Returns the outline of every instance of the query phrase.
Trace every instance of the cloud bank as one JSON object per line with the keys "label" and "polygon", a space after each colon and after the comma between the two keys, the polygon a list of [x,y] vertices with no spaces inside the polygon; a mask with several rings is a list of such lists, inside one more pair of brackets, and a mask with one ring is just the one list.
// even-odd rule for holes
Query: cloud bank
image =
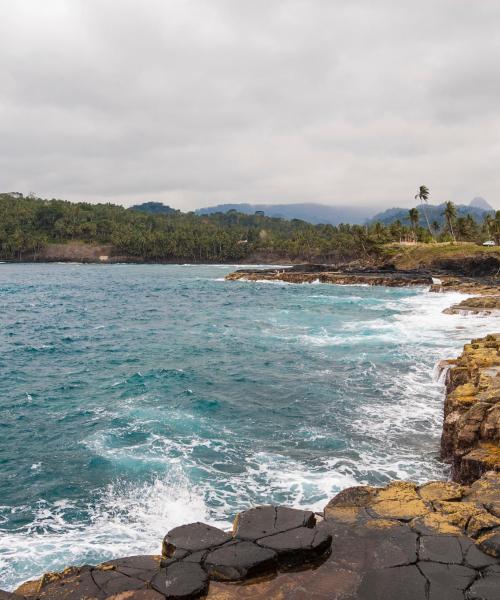
{"label": "cloud bank", "polygon": [[425,183],[431,190],[431,202],[467,202],[478,194],[500,209],[500,112],[497,105],[500,94],[500,3],[496,0],[424,0],[418,3],[401,0],[159,0],[0,0],[0,189],[77,200],[116,202],[126,204],[157,199],[184,210],[222,202],[280,203],[304,201],[374,206],[411,205],[417,186]]}

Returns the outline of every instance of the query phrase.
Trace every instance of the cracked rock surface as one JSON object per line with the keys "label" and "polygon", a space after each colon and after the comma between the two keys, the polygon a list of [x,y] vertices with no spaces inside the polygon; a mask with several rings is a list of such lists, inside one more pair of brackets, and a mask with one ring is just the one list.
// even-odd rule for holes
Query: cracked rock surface
{"label": "cracked rock surface", "polygon": [[498,520],[500,497],[500,473],[491,471],[470,486],[449,482],[431,482],[421,486],[408,482],[394,482],[383,488],[360,486],[343,490],[328,503],[321,517],[311,512],[273,506],[257,507],[237,515],[232,534],[204,524],[196,523],[175,528],[164,537],[163,556],[136,556],[110,561],[94,567],[69,568],[61,573],[46,574],[42,579],[24,584],[13,594],[0,592],[0,600],[38,599],[55,600],[107,599],[112,600],[186,600],[198,598],[219,600],[500,600],[500,526]]}

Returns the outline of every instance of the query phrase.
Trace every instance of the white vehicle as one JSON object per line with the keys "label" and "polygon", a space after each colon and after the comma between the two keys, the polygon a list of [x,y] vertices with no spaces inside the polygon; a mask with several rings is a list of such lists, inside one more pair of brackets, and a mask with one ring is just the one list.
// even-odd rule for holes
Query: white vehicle
{"label": "white vehicle", "polygon": [[492,240],[488,240],[482,243],[483,246],[494,246],[496,245],[494,241]]}

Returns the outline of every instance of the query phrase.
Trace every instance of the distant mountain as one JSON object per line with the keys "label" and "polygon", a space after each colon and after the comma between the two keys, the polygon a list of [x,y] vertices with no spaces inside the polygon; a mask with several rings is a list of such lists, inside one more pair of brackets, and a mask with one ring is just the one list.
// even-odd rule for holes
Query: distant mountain
{"label": "distant mountain", "polygon": [[131,210],[153,214],[170,214],[178,212],[178,211],[160,202],[146,202],[141,204],[135,205],[130,207],[129,210]]}
{"label": "distant mountain", "polygon": [[[408,208],[391,208],[377,214],[368,221],[368,224],[378,222],[388,225],[398,220],[403,224],[409,224]],[[422,227],[426,227],[425,210],[427,211],[429,222],[437,221],[441,226],[446,222],[443,215],[445,203],[438,205],[425,205],[421,204],[416,207],[418,209],[420,218],[419,223]],[[486,210],[480,207],[469,205],[456,205],[457,217],[464,217],[470,214],[477,221],[482,222],[487,214],[493,210]]]}
{"label": "distant mountain", "polygon": [[266,216],[288,219],[300,219],[313,224],[323,223],[336,225],[340,223],[363,224],[374,213],[374,209],[370,207],[348,206],[331,206],[314,203],[288,204],[223,204],[199,209],[195,212],[200,215],[220,212],[224,213],[233,210],[246,214],[253,214],[258,211],[263,211]]}
{"label": "distant mountain", "polygon": [[469,204],[469,206],[484,209],[482,210],[490,211],[494,210],[492,206],[482,197],[475,197]]}

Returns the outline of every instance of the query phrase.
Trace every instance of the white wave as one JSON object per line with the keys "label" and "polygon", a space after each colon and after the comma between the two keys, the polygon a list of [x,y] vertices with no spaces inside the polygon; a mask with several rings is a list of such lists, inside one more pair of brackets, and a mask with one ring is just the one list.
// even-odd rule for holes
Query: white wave
{"label": "white wave", "polygon": [[[108,487],[86,510],[87,519],[80,521],[69,518],[69,512],[74,513],[75,506],[73,502],[63,500],[52,504],[40,503],[32,523],[15,531],[1,530],[0,570],[2,587],[13,588],[23,580],[36,578],[48,570],[60,570],[69,564],[79,564],[135,554],[159,554],[161,550],[161,541],[166,532],[173,527],[187,522],[211,520],[201,493],[178,471],[169,477],[136,487],[131,484],[115,484]],[[227,522],[214,522],[220,526],[227,526]]]}

